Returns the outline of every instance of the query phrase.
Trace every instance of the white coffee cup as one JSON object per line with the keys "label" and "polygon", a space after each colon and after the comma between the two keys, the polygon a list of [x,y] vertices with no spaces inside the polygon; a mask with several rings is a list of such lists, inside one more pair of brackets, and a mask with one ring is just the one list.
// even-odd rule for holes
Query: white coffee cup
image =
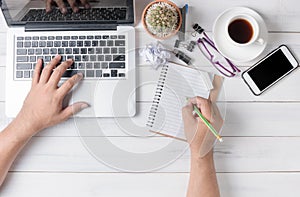
{"label": "white coffee cup", "polygon": [[[240,15],[233,16],[227,20],[227,22],[225,26],[226,30],[226,38],[233,44],[239,46],[247,46],[252,44],[256,44],[263,45],[265,41],[261,38],[259,37],[260,33],[260,28],[257,21],[251,16],[250,15],[242,14],[238,14]],[[234,33],[232,29],[231,27],[231,31],[231,33],[229,27],[234,25],[234,23],[240,22],[240,26],[241,28],[239,33],[236,29]],[[243,41],[241,41],[242,39],[240,35],[244,33],[245,34],[249,34],[244,36],[245,37]],[[248,29],[243,32],[242,28],[243,28]],[[235,24],[235,27],[239,26],[237,25],[239,24]],[[250,34],[249,31],[252,31],[251,32],[251,36],[249,36]],[[234,36],[234,34],[239,34]],[[248,31],[247,33],[244,32]],[[240,37],[240,39],[237,38]]]}

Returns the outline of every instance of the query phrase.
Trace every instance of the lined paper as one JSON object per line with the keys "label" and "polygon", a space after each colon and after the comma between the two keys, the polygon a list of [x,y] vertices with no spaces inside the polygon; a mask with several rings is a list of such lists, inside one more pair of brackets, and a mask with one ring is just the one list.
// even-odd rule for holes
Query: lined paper
{"label": "lined paper", "polygon": [[[196,96],[200,96],[204,98],[208,98],[209,96],[210,90],[213,86],[208,74],[194,69],[176,65],[170,63],[162,69],[161,77],[154,100],[154,106],[152,106],[152,111],[155,110],[155,112],[152,117],[152,121],[150,126],[148,126],[150,130],[164,134],[176,137],[176,138],[185,139],[182,117],[181,112],[182,108],[186,103],[186,98],[191,98]],[[163,87],[159,86],[163,83]],[[151,120],[151,112],[149,117]],[[159,103],[155,103],[156,100]],[[167,71],[165,72],[165,68]]]}

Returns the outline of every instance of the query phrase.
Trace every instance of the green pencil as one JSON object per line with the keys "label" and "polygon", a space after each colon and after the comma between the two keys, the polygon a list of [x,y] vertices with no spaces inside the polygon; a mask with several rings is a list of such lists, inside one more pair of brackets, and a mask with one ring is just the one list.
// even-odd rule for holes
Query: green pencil
{"label": "green pencil", "polygon": [[223,141],[222,138],[214,128],[202,114],[198,108],[194,105],[194,111],[204,123],[214,135],[221,143]]}

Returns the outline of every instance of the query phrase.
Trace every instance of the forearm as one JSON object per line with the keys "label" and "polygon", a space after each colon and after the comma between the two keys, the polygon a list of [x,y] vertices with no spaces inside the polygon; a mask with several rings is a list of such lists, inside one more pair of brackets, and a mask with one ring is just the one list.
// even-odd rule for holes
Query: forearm
{"label": "forearm", "polygon": [[212,152],[209,152],[204,158],[200,158],[197,154],[192,154],[191,159],[191,170],[189,184],[187,195],[189,197],[220,197],[219,190],[216,175],[213,158],[213,156]]}
{"label": "forearm", "polygon": [[28,134],[30,129],[23,124],[20,124],[18,120],[16,118],[9,126],[0,133],[0,186],[1,186],[5,178],[10,167],[18,154],[29,140],[32,136]]}

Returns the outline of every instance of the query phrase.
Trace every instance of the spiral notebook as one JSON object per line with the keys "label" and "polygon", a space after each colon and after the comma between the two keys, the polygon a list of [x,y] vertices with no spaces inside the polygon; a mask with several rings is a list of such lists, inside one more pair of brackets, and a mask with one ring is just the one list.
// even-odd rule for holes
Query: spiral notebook
{"label": "spiral notebook", "polygon": [[169,63],[169,64],[163,66],[161,72],[155,92],[153,101],[150,110],[147,123],[147,127],[150,131],[184,140],[185,140],[182,117],[181,113],[182,107],[186,105],[186,99],[191,98],[196,96],[200,96],[204,98],[209,98],[211,88],[213,88],[212,81],[208,73],[199,71],[192,68],[177,65]]}

